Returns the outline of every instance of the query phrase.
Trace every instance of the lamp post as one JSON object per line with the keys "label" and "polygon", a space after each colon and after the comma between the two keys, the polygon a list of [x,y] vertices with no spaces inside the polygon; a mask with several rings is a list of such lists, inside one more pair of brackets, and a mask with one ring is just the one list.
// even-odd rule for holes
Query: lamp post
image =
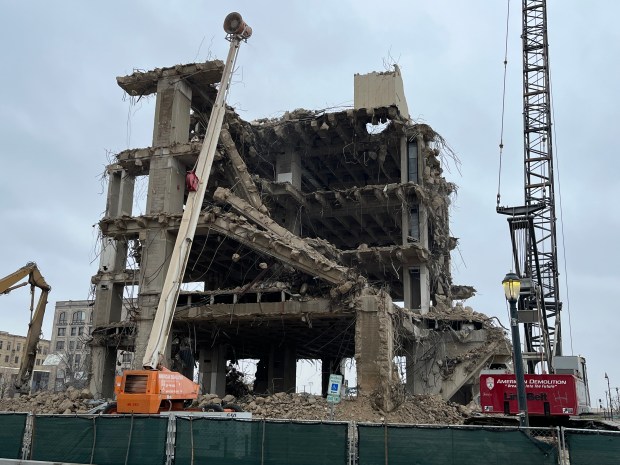
{"label": "lamp post", "polygon": [[520,427],[525,427],[529,426],[525,387],[523,362],[521,349],[517,307],[517,302],[519,297],[521,284],[518,276],[514,272],[509,272],[505,277],[502,283],[505,295],[510,307],[511,330],[512,336],[513,354],[517,387],[517,396],[519,415],[519,421]]}
{"label": "lamp post", "polygon": [[605,374],[605,377],[607,381],[608,386],[609,406],[610,416],[610,420],[613,420],[613,405],[612,401],[610,385],[610,381],[608,376],[606,372]]}

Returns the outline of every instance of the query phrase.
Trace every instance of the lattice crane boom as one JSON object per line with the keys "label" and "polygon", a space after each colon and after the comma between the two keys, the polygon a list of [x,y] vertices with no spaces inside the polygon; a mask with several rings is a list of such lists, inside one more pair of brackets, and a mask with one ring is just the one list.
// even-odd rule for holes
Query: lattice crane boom
{"label": "lattice crane boom", "polygon": [[521,298],[518,309],[525,311],[538,311],[538,317],[525,324],[525,340],[528,363],[531,373],[537,361],[546,362],[549,370],[553,370],[552,357],[562,354],[559,283],[559,272],[557,250],[552,123],[547,24],[547,0],[522,0],[523,123],[524,145],[524,207],[498,207],[498,212],[510,215],[509,221],[511,230],[516,270],[520,277],[532,279],[532,294]]}

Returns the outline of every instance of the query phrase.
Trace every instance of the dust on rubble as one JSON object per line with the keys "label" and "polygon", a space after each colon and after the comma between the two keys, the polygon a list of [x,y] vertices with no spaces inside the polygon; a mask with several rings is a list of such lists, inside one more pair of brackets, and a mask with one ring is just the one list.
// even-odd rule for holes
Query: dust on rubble
{"label": "dust on rubble", "polygon": [[[344,397],[339,404],[335,404],[333,419],[337,421],[378,422],[413,424],[462,424],[472,413],[468,407],[448,402],[438,396],[420,395],[407,397],[401,405],[391,412],[385,412],[375,407],[370,398],[364,396]],[[238,399],[230,395],[220,398],[212,394],[201,395],[194,403],[194,407],[204,407],[210,404],[235,404],[245,411],[251,412],[256,420],[260,418],[325,421],[330,419],[330,405],[323,397],[306,393],[296,394],[277,393],[270,396],[246,396]],[[81,390],[70,387],[66,391],[57,393],[44,391],[31,395],[24,395],[9,399],[0,399],[0,412],[30,412],[40,414],[83,414],[92,409],[95,403],[92,399],[92,394],[86,389]]]}
{"label": "dust on rubble", "polygon": [[[339,404],[335,404],[333,419],[339,421],[380,422],[414,424],[462,424],[472,413],[468,407],[444,401],[440,396],[421,395],[407,397],[401,405],[391,412],[385,412],[373,406],[371,399],[365,396],[349,397],[344,397]],[[195,404],[202,407],[213,403],[220,404],[233,403],[239,406],[245,411],[251,412],[254,418],[288,419],[307,420],[328,420],[330,416],[330,405],[323,397],[305,393],[297,394],[277,393],[271,396],[249,396],[238,399],[228,396],[221,399],[214,395],[201,395]]]}
{"label": "dust on rubble", "polygon": [[28,412],[40,414],[64,414],[85,413],[93,407],[92,402],[93,397],[88,389],[77,389],[73,387],[69,387],[66,391],[62,392],[41,391],[31,395],[23,395],[13,398],[6,398],[0,399],[0,412]]}

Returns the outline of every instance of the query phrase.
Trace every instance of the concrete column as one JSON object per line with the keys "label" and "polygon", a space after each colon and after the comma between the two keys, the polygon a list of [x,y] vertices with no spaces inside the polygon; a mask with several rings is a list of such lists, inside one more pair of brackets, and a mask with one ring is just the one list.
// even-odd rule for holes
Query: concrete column
{"label": "concrete column", "polygon": [[426,265],[421,265],[420,268],[420,313],[423,315],[429,312],[430,308],[430,281],[429,270]]}
{"label": "concrete column", "polygon": [[[140,286],[138,298],[138,310],[136,317],[137,332],[135,342],[135,355],[133,363],[134,369],[141,369],[148,340],[150,336],[154,318],[159,301],[160,294],[169,264],[169,260],[177,237],[163,229],[158,230],[148,230],[140,232],[140,240],[143,245],[140,273]],[[168,367],[172,341],[168,340],[166,350]]]}
{"label": "concrete column", "polygon": [[154,156],[151,160],[150,164],[148,188],[146,207],[146,214],[152,215],[156,215],[163,212],[169,214],[182,213],[185,190],[185,185],[186,167],[176,159],[164,153],[167,149],[162,149],[162,153]]}
{"label": "concrete column", "polygon": [[[121,321],[122,315],[124,284],[114,282],[114,275],[124,270],[126,266],[127,250],[127,241],[118,241],[104,236],[101,246],[100,263],[97,276],[98,281],[95,293],[95,303],[93,311],[93,329]],[[89,388],[96,398],[104,397],[109,398],[113,397],[116,362],[116,349],[105,345],[105,340],[98,345],[91,345]],[[106,217],[113,218],[125,215],[131,215],[132,211],[134,184],[134,177],[130,176],[116,165],[112,165],[108,169],[109,178],[106,212]]]}
{"label": "concrete column", "polygon": [[414,389],[413,382],[415,374],[415,359],[413,355],[414,353],[414,344],[412,340],[408,339],[404,339],[402,342],[402,348],[405,355],[405,370],[406,374],[405,389],[406,394],[410,395],[414,394]]}
{"label": "concrete column", "polygon": [[220,398],[225,395],[226,385],[226,364],[227,360],[225,346],[218,345],[211,348],[200,349],[200,358],[199,362],[200,372],[200,377],[199,381],[203,393],[217,394]]}
{"label": "concrete column", "polygon": [[[134,368],[141,368],[163,284],[176,238],[175,233],[169,233],[163,226],[161,229],[141,231],[142,257],[140,271],[140,286],[138,300],[139,313],[136,317],[137,331],[135,346]],[[181,214],[183,209],[186,167],[167,153],[167,149],[163,148],[152,158],[150,163],[146,213],[150,215],[167,214]],[[158,93],[158,107],[156,118],[154,141],[166,145],[180,141],[173,138],[175,132],[169,132],[170,127],[162,123],[164,104],[159,101],[170,97],[169,93]],[[170,341],[168,341],[167,354],[169,359]]]}
{"label": "concrete column", "polygon": [[[189,138],[189,122],[191,103],[191,89],[182,81],[167,78],[159,81],[158,86],[153,137],[153,146],[162,147],[150,161],[148,190],[146,206],[146,213],[150,215],[182,213],[185,188],[186,167],[176,159],[168,155],[167,147],[176,143],[186,143]],[[140,239],[143,247],[140,274],[140,286],[138,299],[139,309],[135,347],[134,368],[141,368],[164,280],[168,269],[169,261],[176,237],[163,228],[158,230],[148,230],[140,232]],[[168,341],[167,354],[169,360],[170,348],[170,341]]]}
{"label": "concrete column", "polygon": [[89,384],[89,389],[95,398],[99,399],[103,398],[110,399],[114,397],[114,385],[116,365],[116,350],[108,348],[104,346],[92,346],[90,356],[91,364],[91,374]]}
{"label": "concrete column", "polygon": [[190,87],[184,82],[176,78],[164,78],[158,82],[153,139],[153,147],[161,147],[171,145],[175,143],[186,143],[189,139],[189,132],[190,116],[192,92]]}
{"label": "concrete column", "polygon": [[[420,314],[427,314],[430,308],[430,281],[429,270],[427,266],[423,264],[420,267],[420,299],[421,303],[420,310]],[[420,244],[429,250],[429,236],[428,213],[428,206],[423,203],[419,203],[419,218]],[[424,174],[426,165],[426,161],[424,157],[423,150],[426,146],[423,137],[420,133],[417,137],[418,159],[418,164],[419,182],[423,185]]]}
{"label": "concrete column", "polygon": [[255,379],[253,388],[253,392],[256,393],[264,394],[268,393],[268,365],[269,357],[266,355],[261,355],[259,359],[255,376]]}
{"label": "concrete column", "polygon": [[360,296],[360,308],[357,313],[355,335],[355,356],[357,372],[357,380],[359,392],[366,395],[375,395],[382,407],[389,412],[394,406],[394,401],[390,395],[390,386],[400,382],[394,368],[394,329],[390,314],[392,310],[392,302],[388,295],[383,294],[379,296],[373,295]]}
{"label": "concrete column", "polygon": [[268,390],[270,393],[283,392],[294,392],[296,387],[296,350],[294,344],[287,344],[283,346],[271,346],[268,368]]}
{"label": "concrete column", "polygon": [[276,159],[276,182],[289,182],[294,187],[301,190],[301,157],[299,152],[295,152],[294,150],[289,148]]}
{"label": "concrete column", "polygon": [[[294,187],[301,191],[301,158],[299,153],[288,147],[285,153],[278,157],[276,163],[276,182],[289,182]],[[301,231],[301,221],[299,215],[298,208],[292,201],[285,209],[283,218],[277,221],[294,234],[300,235]]]}
{"label": "concrete column", "polygon": [[[401,183],[405,183],[409,181],[408,176],[408,140],[406,136],[402,136],[400,140],[400,163]],[[408,203],[403,202],[401,205],[401,240],[403,245],[405,245],[409,242],[408,238],[409,234],[411,217],[410,214],[410,207]],[[404,307],[412,309],[411,277],[407,267],[403,265],[401,273],[402,273],[403,299]]]}

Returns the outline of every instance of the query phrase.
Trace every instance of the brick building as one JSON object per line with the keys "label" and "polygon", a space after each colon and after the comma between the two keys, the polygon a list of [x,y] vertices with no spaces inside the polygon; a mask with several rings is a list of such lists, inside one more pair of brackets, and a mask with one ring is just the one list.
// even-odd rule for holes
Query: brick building
{"label": "brick building", "polygon": [[[9,333],[4,331],[0,331],[0,398],[12,391],[13,383],[16,379],[21,364],[25,355],[25,351],[26,337]],[[40,339],[37,351],[31,388],[34,391],[40,390],[48,388],[50,375],[54,368],[43,364],[50,350],[50,340]]]}

